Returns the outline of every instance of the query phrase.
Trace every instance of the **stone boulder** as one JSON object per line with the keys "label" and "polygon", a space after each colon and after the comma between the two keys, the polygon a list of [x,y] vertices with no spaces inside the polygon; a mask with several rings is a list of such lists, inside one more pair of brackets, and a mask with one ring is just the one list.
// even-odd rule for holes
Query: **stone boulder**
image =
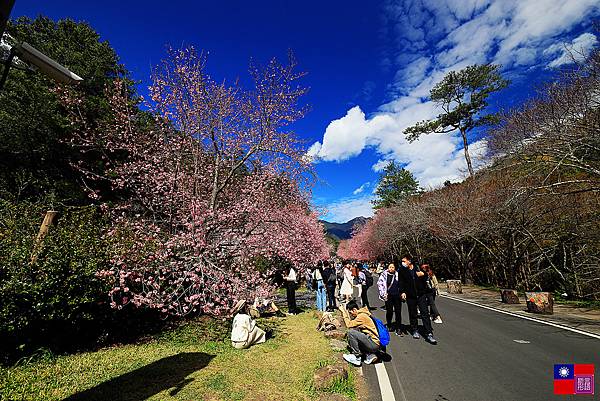
{"label": "stone boulder", "polygon": [[446,282],[447,286],[447,290],[448,294],[462,294],[462,284],[460,280],[447,280]]}
{"label": "stone boulder", "polygon": [[513,289],[501,289],[500,291],[501,299],[503,303],[512,304],[519,304],[520,302],[517,291]]}
{"label": "stone boulder", "polygon": [[322,313],[317,326],[317,330],[322,331],[326,331],[333,330],[339,328],[341,324],[338,318],[331,312]]}
{"label": "stone boulder", "polygon": [[326,337],[329,339],[333,339],[342,340],[345,338],[346,334],[346,333],[340,330],[334,329],[335,330],[331,330],[324,332],[325,337]]}
{"label": "stone boulder", "polygon": [[316,390],[322,390],[326,389],[330,387],[337,381],[346,380],[348,377],[348,371],[346,366],[341,364],[334,365],[330,365],[320,368],[314,373],[313,380],[314,386]]}
{"label": "stone boulder", "polygon": [[553,314],[553,297],[551,293],[547,292],[526,292],[527,306],[528,312],[542,314]]}
{"label": "stone boulder", "polygon": [[331,339],[330,342],[330,346],[335,350],[346,350],[348,344],[344,341],[337,339]]}

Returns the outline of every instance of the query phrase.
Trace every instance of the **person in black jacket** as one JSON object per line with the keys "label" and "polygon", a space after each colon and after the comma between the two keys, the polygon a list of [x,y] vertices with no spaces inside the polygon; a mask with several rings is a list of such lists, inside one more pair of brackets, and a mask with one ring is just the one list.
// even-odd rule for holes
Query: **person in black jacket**
{"label": "person in black jacket", "polygon": [[327,296],[328,304],[328,310],[333,311],[337,308],[336,304],[335,295],[335,291],[337,280],[336,271],[333,265],[328,261],[324,261],[323,279],[325,284]]}
{"label": "person in black jacket", "polygon": [[405,256],[402,260],[402,267],[399,272],[401,298],[406,301],[409,312],[410,327],[412,332],[413,338],[418,339],[420,338],[417,328],[417,309],[418,307],[426,334],[426,340],[435,345],[437,341],[433,336],[433,331],[428,309],[426,275],[417,266],[413,265],[410,256]]}

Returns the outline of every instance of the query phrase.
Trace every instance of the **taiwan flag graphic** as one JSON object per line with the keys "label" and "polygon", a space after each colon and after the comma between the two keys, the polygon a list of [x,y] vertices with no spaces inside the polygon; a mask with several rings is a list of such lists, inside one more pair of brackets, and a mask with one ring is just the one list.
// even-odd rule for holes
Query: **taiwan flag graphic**
{"label": "taiwan flag graphic", "polygon": [[594,394],[594,364],[554,364],[554,394]]}

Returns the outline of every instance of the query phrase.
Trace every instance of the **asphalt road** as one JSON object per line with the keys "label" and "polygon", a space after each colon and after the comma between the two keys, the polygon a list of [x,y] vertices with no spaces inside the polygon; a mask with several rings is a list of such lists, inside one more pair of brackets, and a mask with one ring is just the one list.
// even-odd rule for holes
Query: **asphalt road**
{"label": "asphalt road", "polygon": [[[392,359],[384,363],[397,401],[457,401],[461,400],[528,401],[600,399],[600,340],[539,323],[533,322],[442,297],[437,297],[437,305],[443,318],[444,324],[434,324],[434,333],[439,345],[432,345],[422,340],[415,340],[410,336],[398,337],[394,333],[386,350]],[[596,368],[595,385],[596,393],[595,397],[553,395],[553,365],[560,363],[593,363]],[[381,399],[376,372],[374,366],[362,365],[373,401]],[[382,302],[375,297],[376,288],[371,288],[370,295],[371,306],[382,306]],[[385,311],[379,308],[373,313],[385,323]],[[408,325],[408,310],[403,303],[403,323]],[[518,343],[513,340],[524,340],[530,343]]]}

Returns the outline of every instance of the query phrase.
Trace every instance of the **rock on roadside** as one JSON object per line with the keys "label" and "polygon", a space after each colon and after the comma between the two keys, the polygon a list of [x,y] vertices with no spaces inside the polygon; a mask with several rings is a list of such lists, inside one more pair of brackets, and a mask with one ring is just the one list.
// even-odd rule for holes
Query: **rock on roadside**
{"label": "rock on roadside", "polygon": [[526,292],[527,305],[527,309],[529,312],[543,314],[553,314],[553,297],[551,293],[547,292]]}
{"label": "rock on roadside", "polygon": [[342,340],[345,338],[346,334],[345,332],[335,329],[337,330],[330,330],[325,332],[324,334],[326,338],[333,339]]}
{"label": "rock on roadside", "polygon": [[329,387],[337,380],[346,380],[348,377],[348,371],[345,365],[337,364],[335,365],[331,365],[320,368],[314,373],[313,380],[315,389],[320,390],[325,389]]}
{"label": "rock on roadside", "polygon": [[331,339],[330,342],[330,346],[335,350],[346,350],[348,344],[344,341],[337,339]]}

